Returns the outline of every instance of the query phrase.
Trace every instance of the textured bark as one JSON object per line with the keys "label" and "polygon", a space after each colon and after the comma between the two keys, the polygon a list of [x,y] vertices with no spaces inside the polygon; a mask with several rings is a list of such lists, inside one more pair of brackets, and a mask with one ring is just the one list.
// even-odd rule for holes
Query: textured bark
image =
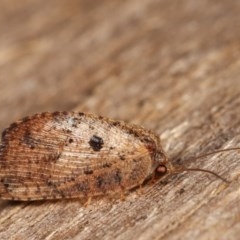
{"label": "textured bark", "polygon": [[240,120],[239,114],[240,100],[240,33],[239,29],[240,17],[240,2],[233,0],[228,1],[208,0],[197,1],[193,0],[156,1],[152,0],[110,1],[76,1],[72,0],[32,1],[27,0],[21,1],[6,0],[0,2],[0,110],[0,129],[2,130],[17,119],[36,112],[60,110],[71,110],[91,112],[141,125],[154,131],[161,136],[163,147],[174,163],[180,163],[187,166],[210,169],[232,182],[227,184],[209,174],[192,172],[169,176],[144,186],[141,192],[137,190],[127,195],[125,201],[113,199],[106,196],[93,199],[91,204],[84,208],[84,200],[43,201],[26,203],[6,201],[0,201],[0,239],[172,239],[238,239],[240,232],[240,194],[239,189],[240,151],[227,152],[195,161],[191,157],[222,148],[239,146]]}

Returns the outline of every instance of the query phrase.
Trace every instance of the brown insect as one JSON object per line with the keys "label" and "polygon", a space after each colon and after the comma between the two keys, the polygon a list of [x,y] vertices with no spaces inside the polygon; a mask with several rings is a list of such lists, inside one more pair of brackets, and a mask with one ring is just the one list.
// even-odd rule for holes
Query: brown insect
{"label": "brown insect", "polygon": [[[163,173],[173,173],[186,171],[203,171],[211,173],[224,180],[224,179],[215,173],[202,169],[189,169],[182,167],[174,167],[167,157],[161,146],[159,137],[152,132],[135,125],[132,125],[102,117],[84,113],[64,112],[58,112],[50,113],[46,112],[28,117],[10,125],[2,134],[2,141],[0,147],[0,198],[8,200],[17,200],[26,201],[31,200],[90,197],[117,192],[121,192],[142,185],[145,180],[151,178],[156,172]],[[218,151],[213,153],[239,149],[233,148]],[[199,157],[206,157],[208,154]]]}

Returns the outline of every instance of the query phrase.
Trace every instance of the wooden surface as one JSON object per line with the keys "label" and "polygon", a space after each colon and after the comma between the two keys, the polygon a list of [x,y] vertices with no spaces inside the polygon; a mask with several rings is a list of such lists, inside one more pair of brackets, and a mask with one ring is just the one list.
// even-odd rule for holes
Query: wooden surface
{"label": "wooden surface", "polygon": [[94,199],[88,207],[83,207],[84,200],[46,201],[24,203],[0,201],[0,239],[142,239],[239,239],[240,229],[240,152],[230,152],[195,161],[188,160],[194,156],[221,148],[240,145],[240,118],[239,114],[240,100],[240,2],[235,0],[224,1],[212,0],[172,0],[93,1],[56,0],[46,1],[24,1],[2,0],[0,6],[0,129],[2,130],[17,119],[36,112],[59,110],[77,110],[90,112],[142,125],[153,130],[161,136],[162,144],[172,161],[193,167],[205,168],[216,172],[231,181],[229,185],[212,176],[204,173],[185,173],[164,178],[143,187],[143,192],[135,191],[129,194],[123,202],[105,197]]}

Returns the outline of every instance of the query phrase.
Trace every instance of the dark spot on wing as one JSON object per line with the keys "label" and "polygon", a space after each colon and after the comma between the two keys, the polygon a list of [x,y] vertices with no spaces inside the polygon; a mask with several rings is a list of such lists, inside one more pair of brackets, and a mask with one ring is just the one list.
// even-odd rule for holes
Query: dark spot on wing
{"label": "dark spot on wing", "polygon": [[121,122],[119,121],[114,121],[110,124],[113,126],[117,127],[121,125]]}
{"label": "dark spot on wing", "polygon": [[114,179],[116,183],[120,183],[122,180],[122,175],[120,170],[118,169],[117,169],[114,176]]}
{"label": "dark spot on wing", "polygon": [[83,181],[81,182],[76,185],[78,190],[84,193],[86,193],[90,190],[89,185],[89,183],[85,181]]}
{"label": "dark spot on wing", "polygon": [[84,170],[84,174],[89,175],[93,174],[93,170],[89,168],[88,168]]}
{"label": "dark spot on wing", "polygon": [[105,184],[104,178],[100,176],[97,176],[96,179],[96,187],[98,188],[102,188]]}
{"label": "dark spot on wing", "polygon": [[91,148],[95,151],[100,151],[100,150],[103,146],[104,143],[102,138],[98,136],[94,135],[93,135],[89,141],[89,144]]}
{"label": "dark spot on wing", "polygon": [[101,166],[104,168],[109,168],[113,165],[110,163],[105,163]]}
{"label": "dark spot on wing", "polygon": [[40,142],[40,140],[38,139],[34,139],[30,131],[27,130],[22,137],[20,143],[23,143],[27,145],[27,147],[28,145],[30,149],[34,149]]}
{"label": "dark spot on wing", "polygon": [[125,160],[125,155],[119,155],[119,159],[121,160]]}
{"label": "dark spot on wing", "polygon": [[89,129],[94,130],[94,126],[90,125],[89,124]]}

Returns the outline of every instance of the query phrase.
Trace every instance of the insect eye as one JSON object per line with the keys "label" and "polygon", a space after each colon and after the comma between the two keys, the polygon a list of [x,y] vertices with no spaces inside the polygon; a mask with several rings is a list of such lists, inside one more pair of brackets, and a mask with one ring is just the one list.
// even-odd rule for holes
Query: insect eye
{"label": "insect eye", "polygon": [[165,174],[167,171],[167,169],[165,165],[160,165],[156,168],[156,172],[161,174]]}

